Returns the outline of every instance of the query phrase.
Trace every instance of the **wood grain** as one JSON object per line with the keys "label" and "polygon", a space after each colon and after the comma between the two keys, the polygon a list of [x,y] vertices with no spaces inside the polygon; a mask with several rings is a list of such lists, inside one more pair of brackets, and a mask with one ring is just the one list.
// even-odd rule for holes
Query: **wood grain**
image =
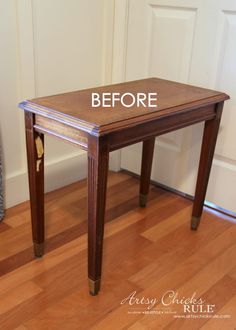
{"label": "wood grain", "polygon": [[[145,122],[152,119],[156,119],[177,112],[199,108],[207,105],[214,104],[229,98],[226,94],[211,90],[156,78],[150,78],[141,80],[94,88],[62,94],[38,98],[28,101],[22,102],[20,106],[25,110],[30,111],[45,117],[48,117],[57,121],[62,122],[69,126],[76,127],[83,131],[101,134],[105,132],[114,131],[114,129],[129,127]],[[129,92],[134,94],[156,92],[158,95],[158,108],[145,108],[142,106],[138,108],[134,106],[126,109],[119,103],[113,108],[92,108],[91,101],[91,95],[93,92],[98,93],[125,93]]]}
{"label": "wood grain", "polygon": [[13,309],[18,305],[42,292],[42,289],[33,282],[27,281],[29,282],[24,283],[13,290],[9,290],[4,294],[0,295],[0,315],[1,315],[12,309]]}
{"label": "wood grain", "polygon": [[[138,201],[139,181],[123,173],[110,173],[108,178],[107,221],[104,236],[104,274],[103,289],[99,296],[91,297],[87,290],[87,276],[86,272],[87,250],[86,181],[74,184],[46,195],[46,223],[50,230],[46,232],[46,242],[49,249],[43,259],[33,259],[31,250],[31,257],[28,261],[26,257],[29,253],[31,236],[29,202],[25,203],[8,210],[6,214],[6,223],[0,223],[6,228],[0,234],[0,250],[4,251],[0,265],[0,273],[4,267],[4,274],[0,278],[0,328],[5,330],[62,329],[121,329],[231,329],[235,326],[236,268],[236,225],[226,217],[205,208],[202,217],[202,231],[190,232],[186,224],[191,205],[190,201],[178,196],[151,186],[148,208],[139,208]],[[119,303],[132,292],[136,291],[138,296],[158,297],[167,289],[175,289],[185,296],[195,291],[210,303],[216,305],[216,314],[231,314],[231,319],[211,320],[204,319],[194,320],[175,320],[172,316],[160,315],[127,314],[136,307],[125,305]]]}

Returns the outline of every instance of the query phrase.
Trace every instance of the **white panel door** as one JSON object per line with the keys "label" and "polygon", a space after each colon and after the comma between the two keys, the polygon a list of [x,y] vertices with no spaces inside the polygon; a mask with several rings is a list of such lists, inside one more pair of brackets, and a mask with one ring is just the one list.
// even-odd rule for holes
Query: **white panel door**
{"label": "white panel door", "polygon": [[[236,132],[234,128],[236,120],[236,2],[232,0],[211,1],[185,0],[130,0],[128,12],[127,45],[125,79],[130,80],[147,77],[154,76],[214,89],[221,90],[230,94],[231,100],[226,103],[207,194],[207,200],[229,210],[236,212],[236,200],[234,189],[236,182]],[[152,179],[183,192],[193,195],[195,186],[203,124],[199,124],[157,138],[152,174]],[[141,154],[141,143],[121,150],[121,167],[140,174]]]}

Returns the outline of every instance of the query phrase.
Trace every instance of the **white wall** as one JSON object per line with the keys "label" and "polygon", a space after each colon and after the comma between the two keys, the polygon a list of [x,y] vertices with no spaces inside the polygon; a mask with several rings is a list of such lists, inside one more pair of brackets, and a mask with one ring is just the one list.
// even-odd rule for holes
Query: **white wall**
{"label": "white wall", "polygon": [[[17,107],[18,102],[23,99],[75,90],[110,83],[112,78],[113,9],[113,0],[0,0],[0,126],[4,166],[6,206],[9,207],[28,199],[27,167],[25,149],[23,114]],[[85,177],[87,169],[87,161],[85,153],[72,146],[48,137],[45,144],[46,154],[46,191],[52,190]]]}

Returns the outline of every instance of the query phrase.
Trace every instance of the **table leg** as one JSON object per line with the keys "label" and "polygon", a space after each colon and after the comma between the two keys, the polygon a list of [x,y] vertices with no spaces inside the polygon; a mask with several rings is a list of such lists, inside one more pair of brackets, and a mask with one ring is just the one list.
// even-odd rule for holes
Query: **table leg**
{"label": "table leg", "polygon": [[213,159],[218,132],[220,124],[221,116],[224,102],[221,102],[216,105],[216,118],[212,119],[205,122],[203,137],[201,151],[197,181],[194,201],[192,214],[191,225],[191,230],[197,230],[199,224],[203,209],[206,192],[210,174],[211,167]]}
{"label": "table leg", "polygon": [[140,183],[140,188],[139,203],[141,207],[145,207],[146,206],[149,189],[151,173],[153,158],[154,149],[155,143],[155,138],[151,138],[143,141],[142,158],[141,172]]}
{"label": "table leg", "polygon": [[26,141],[27,151],[29,184],[31,212],[32,232],[34,248],[34,252],[36,257],[41,257],[44,252],[44,135],[39,133],[35,131],[34,127],[35,115],[29,112],[25,112],[25,119]]}
{"label": "table leg", "polygon": [[104,223],[106,196],[107,180],[109,160],[109,154],[108,145],[101,139],[94,139],[90,144],[88,154],[88,267],[89,289],[91,295],[97,295],[100,289],[102,262],[103,245]]}

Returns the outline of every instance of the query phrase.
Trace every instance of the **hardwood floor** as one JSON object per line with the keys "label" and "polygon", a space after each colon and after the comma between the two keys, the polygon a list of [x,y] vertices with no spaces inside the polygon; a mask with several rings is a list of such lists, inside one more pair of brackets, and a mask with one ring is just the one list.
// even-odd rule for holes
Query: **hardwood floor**
{"label": "hardwood floor", "polygon": [[[41,329],[59,330],[88,329],[205,329],[236,329],[236,224],[229,218],[206,208],[198,232],[189,231],[192,202],[188,200],[152,186],[147,208],[138,208],[139,181],[123,173],[110,173],[108,183],[108,194],[105,232],[102,288],[98,296],[93,297],[88,294],[87,277],[87,189],[85,180],[71,185],[46,195],[46,255],[41,259],[34,259],[32,247],[29,206],[28,202],[7,210],[6,217],[0,226],[0,329]],[[190,315],[200,316],[205,313],[183,313],[183,304],[174,304],[164,307],[161,302],[162,295],[171,290],[175,291],[179,298],[190,298],[196,291],[196,297],[204,300],[204,306],[213,305],[214,315],[224,315],[220,318],[186,318]],[[151,312],[164,312],[160,315],[147,313],[149,304],[120,304],[134,291],[137,298],[158,299]]]}

